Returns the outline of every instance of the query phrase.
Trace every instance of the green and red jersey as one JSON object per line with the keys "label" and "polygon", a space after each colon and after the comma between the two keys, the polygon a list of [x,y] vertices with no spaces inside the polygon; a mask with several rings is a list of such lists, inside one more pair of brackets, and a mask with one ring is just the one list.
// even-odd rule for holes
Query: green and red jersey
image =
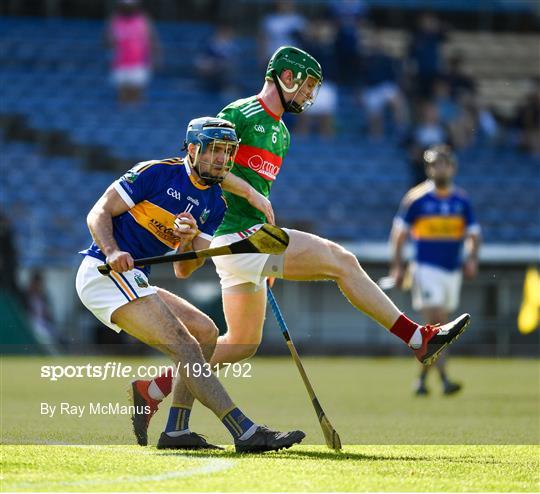
{"label": "green and red jersey", "polygon": [[[290,134],[281,118],[271,112],[260,98],[254,96],[238,100],[225,107],[217,116],[235,124],[237,136],[241,141],[231,173],[243,179],[264,196],[269,197],[272,185],[280,170],[282,162],[290,146]],[[244,198],[224,191],[227,208],[223,221],[216,232],[216,236],[243,231],[256,224],[266,222],[264,214],[251,206]]]}

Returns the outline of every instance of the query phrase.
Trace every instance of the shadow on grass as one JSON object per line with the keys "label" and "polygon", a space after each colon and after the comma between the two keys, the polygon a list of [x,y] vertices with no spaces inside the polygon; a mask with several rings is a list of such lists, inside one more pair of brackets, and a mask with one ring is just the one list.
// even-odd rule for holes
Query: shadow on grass
{"label": "shadow on grass", "polygon": [[485,456],[465,455],[461,455],[458,457],[433,455],[435,456],[413,456],[401,455],[391,456],[383,454],[379,455],[348,452],[345,447],[345,451],[338,452],[326,451],[315,451],[295,450],[275,452],[239,454],[231,450],[216,451],[210,452],[208,450],[192,451],[185,450],[181,451],[160,451],[156,450],[153,454],[161,456],[179,456],[199,458],[233,458],[240,461],[254,458],[255,457],[265,457],[269,459],[308,460],[313,460],[318,461],[323,460],[338,461],[393,461],[398,462],[409,461],[414,462],[423,461],[428,462],[441,461],[453,463],[479,463],[486,464],[486,460],[490,463],[505,463],[498,460],[489,461]]}

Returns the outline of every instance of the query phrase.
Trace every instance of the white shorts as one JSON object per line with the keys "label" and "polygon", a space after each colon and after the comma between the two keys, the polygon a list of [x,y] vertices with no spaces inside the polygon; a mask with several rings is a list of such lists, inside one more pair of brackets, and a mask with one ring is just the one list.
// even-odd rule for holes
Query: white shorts
{"label": "white shorts", "polygon": [[370,114],[377,114],[383,111],[385,106],[391,101],[396,98],[399,93],[399,89],[397,85],[390,82],[386,82],[365,90],[363,93],[363,101],[367,111]]}
{"label": "white shorts", "polygon": [[150,77],[150,69],[145,66],[134,66],[136,67],[122,68],[117,68],[113,69],[112,76],[113,83],[117,86],[122,86],[143,87],[147,85]]}
{"label": "white shorts", "polygon": [[453,312],[458,308],[462,281],[462,274],[461,270],[449,271],[431,265],[423,264],[414,264],[411,266],[412,278],[412,300],[414,310],[419,310],[437,307],[442,307],[449,313]]}
{"label": "white shorts", "polygon": [[[266,281],[266,277],[262,271],[271,254],[236,254],[234,255],[219,256],[212,258],[216,267],[216,271],[219,276],[222,289],[246,283],[252,283],[258,286]],[[216,237],[211,242],[210,247],[212,248],[230,244],[247,237],[243,232],[229,234]],[[249,229],[250,234],[254,233],[264,225],[258,224]],[[287,229],[282,230],[287,231]]]}
{"label": "white shorts", "polygon": [[76,278],[76,290],[81,301],[90,312],[105,325],[117,332],[121,331],[120,327],[111,322],[111,315],[118,308],[138,298],[156,293],[155,287],[149,285],[147,276],[140,269],[135,269],[122,273],[111,272],[109,276],[105,276],[99,273],[96,267],[104,262],[90,256],[85,256],[79,268]]}

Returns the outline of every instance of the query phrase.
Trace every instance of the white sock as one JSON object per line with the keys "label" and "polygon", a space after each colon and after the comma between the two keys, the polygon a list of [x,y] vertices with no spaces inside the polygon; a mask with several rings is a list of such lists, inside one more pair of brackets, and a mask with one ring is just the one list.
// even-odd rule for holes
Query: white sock
{"label": "white sock", "polygon": [[166,432],[167,435],[171,437],[177,437],[188,434],[191,432],[189,428],[180,431],[176,431]]}
{"label": "white sock", "polygon": [[160,401],[164,399],[166,397],[165,396],[162,392],[157,385],[153,379],[150,384],[148,390],[148,394],[152,399]]}
{"label": "white sock", "polygon": [[417,349],[421,347],[422,343],[422,335],[420,330],[420,326],[418,326],[414,333],[409,341],[408,345],[413,349]]}
{"label": "white sock", "polygon": [[247,431],[238,438],[238,440],[245,440],[250,438],[255,432],[258,427],[258,425],[257,424],[253,424]]}

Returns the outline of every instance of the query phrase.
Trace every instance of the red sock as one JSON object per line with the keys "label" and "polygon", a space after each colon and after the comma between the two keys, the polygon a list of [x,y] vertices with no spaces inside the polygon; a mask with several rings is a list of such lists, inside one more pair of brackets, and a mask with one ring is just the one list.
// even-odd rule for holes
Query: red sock
{"label": "red sock", "polygon": [[402,313],[394,324],[390,329],[390,332],[394,334],[404,341],[407,345],[408,344],[419,325],[405,316]]}
{"label": "red sock", "polygon": [[173,368],[169,367],[166,371],[156,378],[154,380],[157,386],[163,394],[163,395],[167,396],[171,392],[173,379]]}

